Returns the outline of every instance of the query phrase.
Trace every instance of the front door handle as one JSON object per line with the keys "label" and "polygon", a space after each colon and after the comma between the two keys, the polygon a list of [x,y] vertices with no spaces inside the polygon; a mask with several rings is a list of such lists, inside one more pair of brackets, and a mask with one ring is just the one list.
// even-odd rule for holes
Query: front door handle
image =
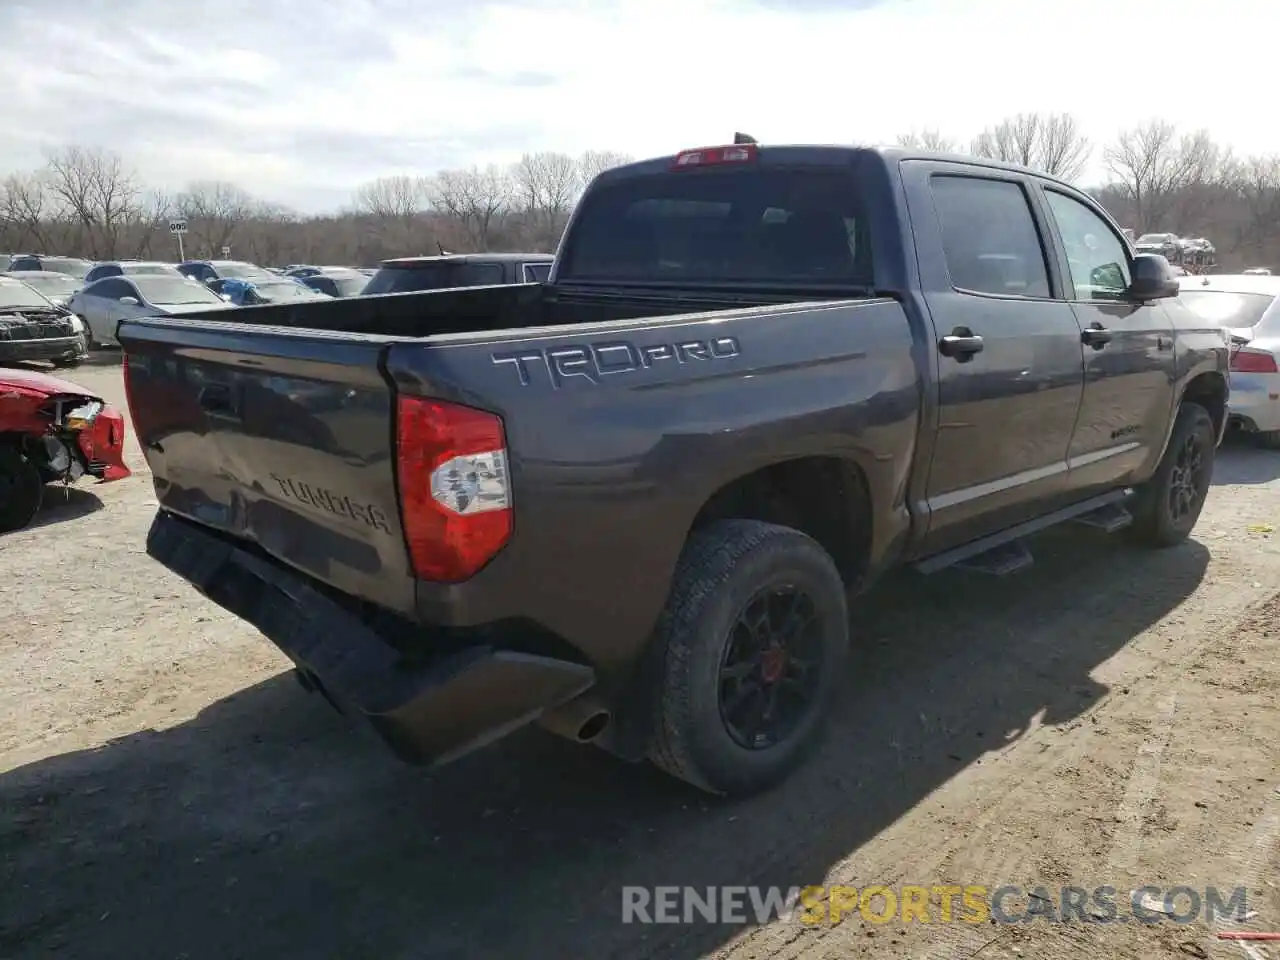
{"label": "front door handle", "polygon": [[938,344],[939,352],[944,356],[955,359],[959,362],[969,362],[973,356],[984,349],[984,342],[981,336],[974,335],[968,327],[956,327],[950,334],[941,338]]}
{"label": "front door handle", "polygon": [[1082,331],[1081,338],[1083,343],[1099,350],[1112,340],[1114,334],[1095,321],[1086,329]]}

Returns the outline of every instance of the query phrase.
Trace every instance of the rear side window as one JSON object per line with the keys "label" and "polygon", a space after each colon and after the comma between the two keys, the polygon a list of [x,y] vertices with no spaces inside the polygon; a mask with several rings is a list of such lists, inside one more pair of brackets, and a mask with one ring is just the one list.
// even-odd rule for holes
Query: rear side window
{"label": "rear side window", "polygon": [[871,282],[871,264],[855,181],[847,170],[824,168],[751,168],[680,171],[628,178],[590,190],[559,255],[559,280],[652,280],[706,284],[742,282],[863,286]]}
{"label": "rear side window", "polygon": [[496,263],[436,262],[427,261],[419,264],[400,266],[387,266],[379,269],[362,291],[366,295],[429,291],[428,290],[503,284],[504,278],[502,266]]}
{"label": "rear side window", "polygon": [[42,269],[41,263],[37,258],[29,257],[24,257],[20,258],[14,258],[10,263],[9,270],[33,270],[38,271]]}
{"label": "rear side window", "polygon": [[939,175],[932,178],[932,192],[941,229],[947,268],[953,285],[958,289],[980,293],[1047,298],[1050,293],[1044,250],[1023,188],[1016,183],[975,177]]}

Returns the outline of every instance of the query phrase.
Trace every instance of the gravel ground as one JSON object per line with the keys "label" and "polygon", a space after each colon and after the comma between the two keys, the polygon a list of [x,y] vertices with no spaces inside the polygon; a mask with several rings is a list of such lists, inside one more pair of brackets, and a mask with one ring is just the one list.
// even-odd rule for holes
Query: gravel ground
{"label": "gravel ground", "polygon": [[[1280,707],[1276,617],[1280,607],[1280,455],[1230,443],[1220,454],[1215,488],[1192,543],[1151,554],[1087,531],[1057,530],[1039,540],[1035,568],[1003,582],[955,572],[890,582],[855,610],[859,649],[833,735],[813,763],[775,792],[743,803],[712,802],[657,774],[530,730],[433,773],[400,766],[294,683],[271,645],[146,558],[142,543],[156,504],[143,461],[132,448],[133,479],[108,485],[83,484],[45,509],[40,524],[0,542],[0,957],[207,958],[763,958],[1246,957],[1240,946],[1215,941],[1207,924],[881,924],[621,924],[622,886],[869,884],[1113,885],[1123,893],[1143,884],[1249,887],[1250,928],[1280,930]],[[119,368],[105,355],[71,377],[122,404]]]}

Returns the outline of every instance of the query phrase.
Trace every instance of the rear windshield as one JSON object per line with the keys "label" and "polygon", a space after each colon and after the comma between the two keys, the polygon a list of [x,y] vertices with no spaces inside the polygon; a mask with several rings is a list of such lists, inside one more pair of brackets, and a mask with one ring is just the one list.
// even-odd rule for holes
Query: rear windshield
{"label": "rear windshield", "polygon": [[854,183],[847,171],[824,168],[720,169],[641,175],[598,187],[589,193],[560,255],[559,280],[619,281],[654,280],[706,284],[743,282],[860,285],[870,283],[870,256]]}
{"label": "rear windshield", "polygon": [[160,263],[127,263],[120,266],[125,275],[149,275],[182,276],[176,267]]}
{"label": "rear windshield", "polygon": [[1205,321],[1228,328],[1253,328],[1277,299],[1269,294],[1246,293],[1206,290],[1188,290],[1184,288],[1179,295],[1179,300]]}
{"label": "rear windshield", "polygon": [[365,295],[387,294],[450,288],[503,284],[502,264],[492,263],[453,262],[428,262],[409,265],[381,267],[362,290]]}

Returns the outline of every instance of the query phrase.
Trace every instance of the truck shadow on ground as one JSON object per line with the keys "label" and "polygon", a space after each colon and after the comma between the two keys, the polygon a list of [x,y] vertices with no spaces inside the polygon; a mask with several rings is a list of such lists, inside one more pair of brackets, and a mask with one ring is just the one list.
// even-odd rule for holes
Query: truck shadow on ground
{"label": "truck shadow on ground", "polygon": [[1046,726],[1071,721],[1109,693],[1089,673],[1194,591],[1207,569],[1208,551],[1196,542],[1150,554],[1093,534],[1063,530],[1037,540],[1037,566],[1007,581],[948,571],[928,579],[899,575],[855,608],[858,652],[832,735],[810,764],[772,793],[736,804],[706,798],[653,772],[530,730],[433,773],[401,767],[284,675],[243,690],[171,730],[140,732],[95,749],[36,762],[0,777],[0,849],[5,895],[0,912],[0,956],[247,958],[304,957],[558,958],[699,957],[737,933],[733,926],[647,926],[621,923],[623,885],[802,885],[812,883],[958,773],[1021,734],[1038,715]]}

